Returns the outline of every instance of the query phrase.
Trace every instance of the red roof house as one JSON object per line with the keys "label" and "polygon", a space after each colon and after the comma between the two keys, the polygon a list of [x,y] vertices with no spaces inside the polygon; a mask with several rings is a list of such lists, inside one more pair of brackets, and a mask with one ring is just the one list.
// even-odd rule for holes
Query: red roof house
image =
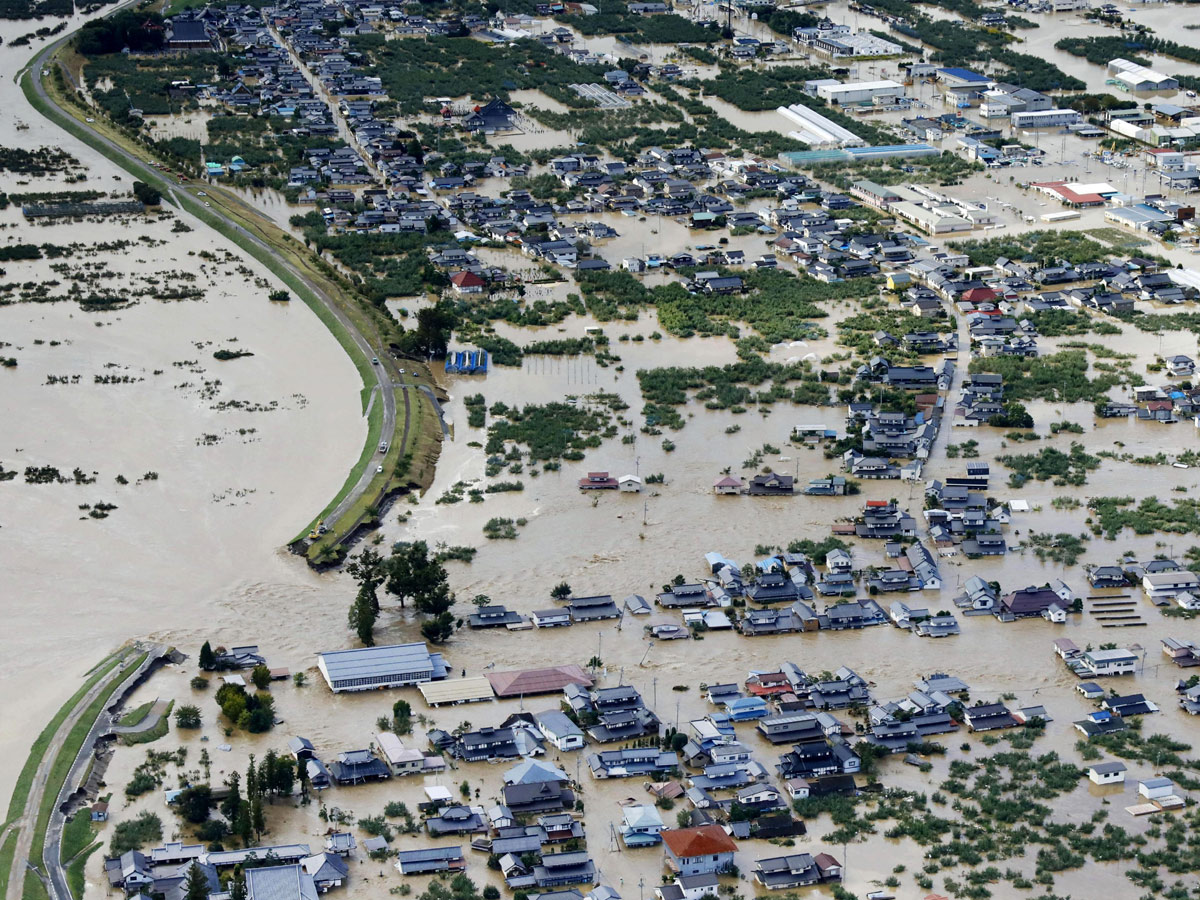
{"label": "red roof house", "polygon": [[455,292],[459,294],[474,294],[483,292],[485,284],[484,280],[478,275],[472,272],[466,271],[462,271],[457,273],[451,277],[450,281]]}

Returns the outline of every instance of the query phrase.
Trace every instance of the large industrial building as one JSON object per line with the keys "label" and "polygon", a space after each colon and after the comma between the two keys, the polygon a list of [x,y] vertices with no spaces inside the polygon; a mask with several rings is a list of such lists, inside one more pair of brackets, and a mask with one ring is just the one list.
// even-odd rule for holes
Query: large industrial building
{"label": "large industrial building", "polygon": [[850,192],[853,196],[910,224],[930,235],[969,231],[977,227],[993,224],[996,220],[995,215],[978,205],[941,193],[920,185],[901,185],[886,187],[864,180],[853,183]]}
{"label": "large industrial building", "polygon": [[1051,182],[1031,183],[1031,187],[1061,201],[1064,205],[1075,208],[1102,206],[1119,191],[1111,185],[1105,182],[1084,184],[1076,182],[1052,181]]}
{"label": "large industrial building", "polygon": [[777,111],[795,126],[795,130],[789,132],[788,135],[814,148],[861,146],[866,142],[847,129],[815,111],[801,104],[794,104],[787,107],[779,107]]}
{"label": "large industrial building", "polygon": [[447,669],[441,654],[429,652],[427,645],[423,642],[371,647],[318,653],[318,668],[333,692],[370,690],[413,685],[446,678]]}
{"label": "large industrial building", "polygon": [[1077,124],[1082,121],[1081,113],[1071,109],[1047,109],[1035,111],[1015,112],[1011,114],[1011,122],[1014,129],[1043,128]]}
{"label": "large industrial building", "polygon": [[1122,58],[1117,58],[1108,62],[1108,72],[1111,77],[1123,83],[1129,90],[1138,92],[1178,90],[1180,86],[1177,78],[1157,72]]}
{"label": "large industrial building", "polygon": [[832,24],[827,21],[820,26],[809,28],[796,28],[793,32],[794,39],[822,55],[832,58],[874,58],[903,55],[904,49],[899,45],[867,32],[853,32],[849,26]]}
{"label": "large industrial building", "polygon": [[904,96],[904,85],[890,80],[866,82],[854,82],[842,84],[822,84],[817,87],[817,95],[831,104],[846,105],[873,102],[877,99],[892,99]]}
{"label": "large industrial building", "polygon": [[992,88],[983,92],[980,103],[980,115],[985,118],[998,118],[1007,117],[1017,113],[1049,110],[1055,106],[1052,98],[1039,92],[1005,83],[998,83]]}

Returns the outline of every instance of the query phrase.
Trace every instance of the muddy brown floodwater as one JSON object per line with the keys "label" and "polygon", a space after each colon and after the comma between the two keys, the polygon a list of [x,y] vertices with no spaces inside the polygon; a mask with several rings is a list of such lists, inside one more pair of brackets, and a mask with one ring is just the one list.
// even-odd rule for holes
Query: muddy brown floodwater
{"label": "muddy brown floodwater", "polygon": [[[316,576],[280,550],[337,492],[365,437],[356,370],[323,325],[302,302],[269,303],[266,294],[282,286],[270,273],[190,216],[31,225],[14,204],[0,213],[0,241],[84,245],[130,241],[129,247],[69,254],[61,259],[5,262],[6,283],[64,281],[52,294],[70,287],[50,265],[93,266],[97,288],[134,291],[152,276],[165,288],[199,287],[202,299],[162,301],[145,296],[119,311],[87,312],[75,301],[0,306],[1,355],[18,359],[17,368],[0,370],[0,460],[8,471],[51,465],[67,476],[78,466],[94,484],[26,484],[21,476],[0,484],[0,609],[5,621],[0,648],[7,661],[0,757],[23,761],[34,737],[79,684],[78,678],[112,649],[133,637],[180,626],[198,628],[223,617],[235,621],[246,613],[245,593],[287,598],[288,605],[341,591],[334,576]],[[132,179],[86,146],[61,132],[28,106],[12,76],[41,46],[11,48],[11,39],[36,27],[27,22],[0,22],[0,129],[5,147],[60,147],[82,162],[84,182],[2,173],[0,188],[11,193],[90,189],[126,195]],[[115,503],[107,519],[91,519],[80,504]],[[21,763],[0,771],[0,796],[8,796]],[[255,355],[221,363],[212,354],[221,348],[249,350]],[[191,230],[172,232],[176,218]]]}

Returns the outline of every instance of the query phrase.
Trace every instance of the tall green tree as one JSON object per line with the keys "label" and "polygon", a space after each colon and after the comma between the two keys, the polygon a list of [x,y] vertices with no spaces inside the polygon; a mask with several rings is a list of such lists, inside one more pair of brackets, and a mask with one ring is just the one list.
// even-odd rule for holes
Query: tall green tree
{"label": "tall green tree", "polygon": [[454,615],[447,611],[427,619],[421,626],[421,634],[427,640],[433,643],[444,643],[453,633],[456,623]]}
{"label": "tall green tree", "polygon": [[253,802],[251,812],[253,829],[257,838],[261,839],[262,835],[266,830],[265,814],[261,799],[257,799]]}
{"label": "tall green tree", "polygon": [[243,802],[239,805],[236,818],[233,824],[233,830],[240,838],[244,846],[250,846],[253,833],[253,823],[251,815],[251,804],[247,802]]}
{"label": "tall green tree", "polygon": [[373,631],[377,616],[369,595],[361,587],[350,608],[348,616],[348,626],[354,630],[362,643],[366,646],[374,646],[374,640]]}
{"label": "tall green tree", "polygon": [[244,781],[246,797],[247,801],[252,803],[261,796],[261,786],[259,783],[257,765],[255,755],[250,754],[247,770]]}
{"label": "tall green tree", "polygon": [[278,755],[273,749],[267,751],[259,768],[259,782],[263,787],[263,793],[269,797],[273,797],[276,793],[275,786],[275,772],[278,762]]}
{"label": "tall green tree", "polygon": [[382,556],[372,548],[368,547],[347,562],[344,568],[359,585],[360,592],[366,592],[374,611],[379,612],[378,589],[384,582],[388,576],[386,562]]}
{"label": "tall green tree", "polygon": [[447,580],[447,574],[443,566],[429,555],[427,542],[417,541],[396,549],[385,563],[386,576],[385,589],[399,601],[403,608],[410,599],[416,604],[420,598],[439,589]]}
{"label": "tall green tree", "polygon": [[215,666],[215,655],[211,647],[210,642],[206,640],[200,649],[198,663],[201,669],[207,671],[213,670]]}
{"label": "tall green tree", "polygon": [[243,802],[240,786],[240,774],[235,771],[230,773],[225,782],[228,789],[228,795],[221,801],[220,808],[222,814],[229,823],[235,823],[241,806]]}
{"label": "tall green tree", "polygon": [[251,681],[258,690],[267,690],[271,681],[271,673],[269,668],[264,664],[259,664],[252,669],[251,676]]}
{"label": "tall green tree", "polygon": [[184,888],[184,900],[208,900],[210,889],[208,879],[197,863],[193,862],[187,872]]}

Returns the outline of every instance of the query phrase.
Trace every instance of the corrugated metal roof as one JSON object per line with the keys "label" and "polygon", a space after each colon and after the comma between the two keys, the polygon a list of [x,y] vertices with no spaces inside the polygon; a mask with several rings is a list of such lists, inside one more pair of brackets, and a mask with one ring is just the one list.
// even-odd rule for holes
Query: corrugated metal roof
{"label": "corrugated metal roof", "polygon": [[433,671],[436,667],[426,644],[422,642],[371,647],[317,653],[329,677],[333,681],[398,673]]}
{"label": "corrugated metal roof", "polygon": [[494,693],[490,680],[481,676],[476,676],[436,682],[424,683],[418,686],[427,704],[431,706],[447,703],[473,702],[493,699]]}

